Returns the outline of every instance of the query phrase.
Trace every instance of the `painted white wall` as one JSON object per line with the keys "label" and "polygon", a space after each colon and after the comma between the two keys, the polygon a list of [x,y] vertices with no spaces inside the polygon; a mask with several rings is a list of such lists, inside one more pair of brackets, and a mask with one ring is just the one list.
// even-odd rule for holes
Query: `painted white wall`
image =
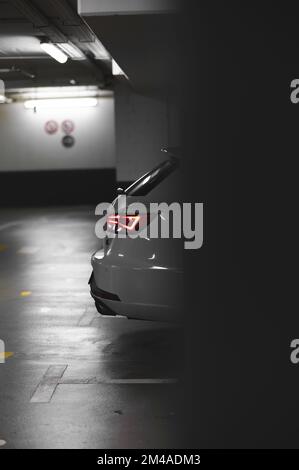
{"label": "painted white wall", "polygon": [[[115,168],[115,130],[114,97],[99,98],[98,107],[76,109],[38,110],[36,114],[31,110],[26,110],[21,102],[7,105],[0,105],[0,171],[58,170],[69,169],[92,169]],[[76,141],[74,147],[66,148],[62,145],[61,141],[64,134],[61,129],[54,135],[48,135],[44,128],[46,122],[53,119],[60,124],[66,119],[71,119],[75,125],[73,135]]]}

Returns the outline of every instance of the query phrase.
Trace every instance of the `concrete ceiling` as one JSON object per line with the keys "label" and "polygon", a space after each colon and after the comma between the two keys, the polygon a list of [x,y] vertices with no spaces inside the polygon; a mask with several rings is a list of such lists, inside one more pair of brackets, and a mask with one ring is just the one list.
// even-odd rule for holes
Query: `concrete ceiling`
{"label": "concrete ceiling", "polygon": [[98,36],[130,80],[132,87],[137,91],[144,93],[159,94],[175,89],[179,82],[180,66],[180,51],[179,40],[177,32],[178,28],[176,15],[141,14],[135,15],[119,15],[89,16],[85,18],[89,25]]}
{"label": "concrete ceiling", "polygon": [[[0,0],[0,77],[5,83],[6,89],[24,87],[60,85],[68,85],[75,80],[77,85],[89,85],[94,84],[104,87],[111,85],[111,59],[96,36],[77,13],[77,0],[45,0],[41,1],[33,0]],[[69,59],[66,64],[58,63],[41,50],[39,42],[45,38],[56,44],[70,42],[79,48],[83,54],[83,60],[75,60]]]}
{"label": "concrete ceiling", "polygon": [[[149,94],[164,94],[176,89],[179,85],[179,34],[178,15],[167,10],[169,4],[174,5],[175,0],[104,0],[100,2],[96,0],[83,0],[79,2],[80,16],[78,13],[77,0],[0,0],[0,77],[5,83],[6,89],[43,86],[61,86],[73,83],[77,85],[97,85],[102,88],[110,88],[113,84],[111,61],[112,56],[129,78],[131,86],[137,91]],[[46,39],[55,44],[70,43],[79,48],[83,55],[83,60],[70,59],[64,64],[60,64],[43,52],[39,42]]]}
{"label": "concrete ceiling", "polygon": [[138,91],[149,94],[164,94],[176,89],[179,85],[180,67],[180,40],[179,35],[180,28],[179,24],[180,18],[178,14],[180,2],[176,0],[104,0],[100,3],[96,0],[80,0],[79,8],[80,14],[95,33],[128,77],[133,88]]}

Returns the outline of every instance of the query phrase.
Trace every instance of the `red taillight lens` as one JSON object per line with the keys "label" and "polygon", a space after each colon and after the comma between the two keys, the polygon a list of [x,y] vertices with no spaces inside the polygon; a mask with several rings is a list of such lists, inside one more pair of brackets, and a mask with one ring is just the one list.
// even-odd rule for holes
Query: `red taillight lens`
{"label": "red taillight lens", "polygon": [[140,215],[109,215],[107,219],[107,224],[109,229],[109,226],[113,226],[117,228],[123,228],[130,231],[133,231],[142,220],[142,216]]}

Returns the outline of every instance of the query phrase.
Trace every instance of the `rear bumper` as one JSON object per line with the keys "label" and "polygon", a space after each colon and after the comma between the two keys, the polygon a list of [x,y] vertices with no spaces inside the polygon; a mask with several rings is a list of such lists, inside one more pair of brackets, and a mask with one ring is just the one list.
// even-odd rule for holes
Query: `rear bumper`
{"label": "rear bumper", "polygon": [[179,322],[179,313],[176,309],[165,306],[158,305],[140,304],[125,303],[120,300],[108,300],[107,296],[115,295],[102,290],[96,284],[93,272],[89,280],[90,290],[91,295],[97,304],[102,307],[104,312],[108,310],[110,315],[114,316],[118,315],[133,319],[163,322]]}
{"label": "rear bumper", "polygon": [[90,285],[90,294],[97,304],[103,308],[103,311],[108,310],[111,316],[112,315],[117,315],[117,312],[113,311],[111,307],[107,305],[107,300],[109,300],[115,302],[120,302],[119,298],[116,294],[112,294],[108,292],[104,291],[97,286],[95,281],[94,274],[92,271],[88,284]]}
{"label": "rear bumper", "polygon": [[120,300],[119,296],[116,294],[111,293],[101,289],[97,286],[95,281],[94,274],[95,273],[92,273],[88,283],[89,283],[90,287],[90,291],[92,296],[95,300],[103,300],[101,301],[108,300],[115,301],[119,302]]}
{"label": "rear bumper", "polygon": [[92,256],[91,265],[92,263],[93,273],[90,280],[91,294],[94,299],[99,305],[103,305],[116,315],[123,316],[134,319],[172,322],[177,320],[180,313],[181,275],[173,270],[167,269],[155,269],[147,264],[142,265],[130,264],[131,258],[128,263],[124,257],[113,256],[104,254],[104,250],[100,250]]}

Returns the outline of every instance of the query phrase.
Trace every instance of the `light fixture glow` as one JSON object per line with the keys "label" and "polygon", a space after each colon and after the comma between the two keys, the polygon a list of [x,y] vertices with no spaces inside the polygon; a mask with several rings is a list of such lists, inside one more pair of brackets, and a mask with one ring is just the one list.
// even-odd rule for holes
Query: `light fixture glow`
{"label": "light fixture glow", "polygon": [[7,96],[1,95],[0,96],[0,104],[8,104],[12,103],[12,99],[5,97]]}
{"label": "light fixture glow", "polygon": [[85,57],[81,50],[76,46],[70,43],[60,43],[59,46],[60,49],[71,58],[75,60],[83,60],[86,58]]}
{"label": "light fixture glow", "polygon": [[66,63],[68,59],[68,57],[62,50],[52,43],[42,42],[40,45],[41,49],[53,58],[60,63]]}
{"label": "light fixture glow", "polygon": [[98,96],[98,90],[81,90],[73,89],[75,90],[69,89],[64,90],[62,89],[55,91],[38,91],[34,93],[24,93],[24,100],[32,100],[55,99],[70,99],[89,98]]}
{"label": "light fixture glow", "polygon": [[107,220],[108,226],[111,225],[115,225],[121,228],[122,228],[126,229],[130,231],[134,230],[136,226],[139,222],[141,218],[139,215],[130,216],[120,215],[113,215],[115,216],[110,215]]}
{"label": "light fixture glow", "polygon": [[113,58],[112,60],[112,74],[115,76],[125,76],[128,80],[128,77],[118,64]]}
{"label": "light fixture glow", "polygon": [[97,106],[98,101],[97,98],[75,98],[71,99],[48,99],[32,100],[28,100],[24,102],[24,107],[27,109],[46,109],[69,108],[80,108],[93,107]]}
{"label": "light fixture glow", "polygon": [[169,269],[167,267],[159,266],[154,266],[150,267],[150,269],[157,270],[165,270]]}
{"label": "light fixture glow", "polygon": [[[10,92],[12,97],[19,101],[35,100],[46,99],[57,99],[70,98],[74,99],[81,98],[88,98],[95,97],[112,96],[112,92],[105,90],[99,90],[97,86],[64,86],[60,87],[41,87],[22,89],[11,89]],[[0,95],[5,94],[0,91]]]}

